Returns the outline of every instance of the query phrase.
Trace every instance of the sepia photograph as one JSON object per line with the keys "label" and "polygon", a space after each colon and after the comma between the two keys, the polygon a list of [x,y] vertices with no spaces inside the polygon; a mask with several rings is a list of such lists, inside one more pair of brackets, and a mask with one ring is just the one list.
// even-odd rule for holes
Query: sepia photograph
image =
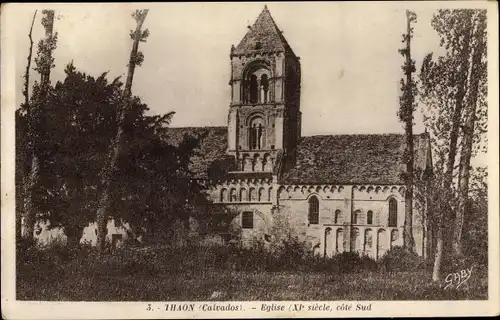
{"label": "sepia photograph", "polygon": [[[134,303],[134,311],[109,317],[145,317],[149,318],[365,316],[389,315],[391,303],[419,301],[420,308],[433,305],[453,314],[454,303],[483,303],[475,312],[498,313],[498,267],[498,219],[498,4],[484,1],[410,2],[327,2],[8,4],[1,7],[2,134],[2,304],[9,303],[6,319],[63,317],[55,302],[94,302],[111,307],[115,303]],[[81,316],[66,309],[64,318],[107,318],[80,305]],[[20,304],[48,302],[46,313],[20,311]],[[401,307],[393,316],[410,312]]]}

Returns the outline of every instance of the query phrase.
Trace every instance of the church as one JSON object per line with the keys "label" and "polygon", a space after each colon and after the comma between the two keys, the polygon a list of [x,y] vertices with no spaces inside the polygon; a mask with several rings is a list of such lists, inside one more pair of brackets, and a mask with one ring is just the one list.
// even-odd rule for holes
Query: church
{"label": "church", "polygon": [[[178,143],[185,134],[202,137],[200,148],[189,166],[195,178],[203,182],[208,196],[213,203],[237,211],[231,224],[237,227],[242,240],[269,241],[272,231],[280,224],[284,233],[292,231],[301,240],[309,244],[315,253],[322,256],[328,256],[347,251],[357,252],[378,259],[392,247],[402,245],[405,214],[405,189],[402,177],[405,167],[402,159],[405,147],[405,134],[358,134],[301,136],[302,110],[307,113],[307,106],[301,108],[301,60],[295,54],[270,14],[266,6],[239,44],[230,48],[231,75],[229,81],[231,92],[228,114],[227,127],[201,127],[171,128],[169,135],[173,143]],[[432,159],[428,133],[414,136],[415,168],[418,173],[432,172]],[[414,204],[413,215],[413,233],[418,254],[424,256],[430,246],[425,213]],[[426,176],[419,173],[421,179]]]}
{"label": "church", "polygon": [[[214,209],[231,213],[231,221],[219,234],[224,241],[238,241],[243,244],[268,243],[291,236],[308,245],[317,255],[328,256],[347,251],[355,252],[378,259],[392,247],[403,245],[403,232],[405,216],[405,188],[402,175],[406,169],[403,158],[406,143],[404,134],[356,134],[301,136],[302,109],[307,113],[307,106],[301,109],[301,63],[265,6],[257,19],[237,46],[230,49],[231,72],[229,81],[230,91],[227,127],[196,127],[168,128],[169,143],[176,145],[187,136],[199,138],[200,144],[189,165],[193,178],[200,182],[211,205]],[[425,205],[418,205],[414,197],[412,226],[416,252],[427,258],[434,246],[431,227],[425,213]],[[424,181],[432,174],[432,158],[428,133],[414,135],[415,178]],[[61,228],[51,229],[39,223],[35,236],[40,244],[66,240]],[[119,224],[112,219],[108,224],[107,240],[119,246],[131,230],[128,224]],[[89,223],[80,242],[96,244],[96,223]]]}
{"label": "church", "polygon": [[[229,81],[231,95],[229,99],[227,127],[189,127],[168,129],[168,140],[175,145],[181,142],[186,135],[200,139],[200,144],[189,165],[193,178],[200,182],[211,205],[218,210],[231,211],[231,219],[226,230],[221,230],[220,235],[225,241],[236,240],[245,244],[268,243],[291,235],[305,243],[319,256],[328,256],[347,251],[356,252],[379,260],[391,247],[403,245],[403,232],[405,216],[405,188],[402,176],[406,169],[403,159],[405,144],[405,134],[357,134],[302,136],[301,131],[302,110],[307,111],[307,106],[301,109],[301,64],[267,9],[265,8],[237,46],[232,46],[230,52],[231,75]],[[426,219],[425,206],[417,204],[414,198],[412,226],[416,252],[427,258],[433,246],[432,227]],[[415,179],[425,180],[432,171],[432,159],[428,133],[414,135]],[[131,226],[118,224],[113,220],[108,223],[108,242],[119,242],[126,238]],[[39,226],[40,232],[35,236],[41,244],[65,238],[61,229],[50,230],[45,226]],[[85,230],[81,242],[96,243],[96,225],[92,222]]]}

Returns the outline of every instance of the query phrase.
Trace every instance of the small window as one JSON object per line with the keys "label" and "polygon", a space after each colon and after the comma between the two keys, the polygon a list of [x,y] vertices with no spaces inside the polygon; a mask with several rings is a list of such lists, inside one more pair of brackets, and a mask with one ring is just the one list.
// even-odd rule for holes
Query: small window
{"label": "small window", "polygon": [[227,188],[226,190],[225,188],[221,190],[220,197],[220,202],[222,202],[226,201],[228,197],[227,196]]}
{"label": "small window", "polygon": [[251,75],[249,83],[250,103],[257,103],[258,101],[258,92],[259,88],[257,76],[255,75]]}
{"label": "small window", "polygon": [[249,193],[249,201],[256,201],[257,197],[256,196],[256,190],[254,188],[250,188]]}
{"label": "small window", "polygon": [[390,199],[389,202],[389,222],[388,220],[389,227],[396,227],[397,225],[397,201],[394,199]]}
{"label": "small window", "polygon": [[318,224],[319,222],[319,203],[317,197],[313,196],[309,199],[309,216],[308,214],[309,220],[309,224]]}
{"label": "small window", "polygon": [[265,190],[264,188],[260,188],[258,194],[258,201],[265,201]]}
{"label": "small window", "polygon": [[253,212],[243,212],[242,217],[242,228],[245,229],[253,229]]}
{"label": "small window", "polygon": [[339,224],[341,220],[341,212],[340,210],[336,210],[335,213],[334,222],[335,224]]}
{"label": "small window", "polygon": [[354,213],[353,218],[353,222],[351,223],[356,224],[361,224],[361,212],[360,210],[356,210]]}
{"label": "small window", "polygon": [[248,198],[247,193],[245,188],[241,188],[240,191],[240,201],[248,201]]}
{"label": "small window", "polygon": [[259,41],[258,40],[255,44],[255,49],[258,50],[262,48],[262,43]]}
{"label": "small window", "polygon": [[373,213],[372,211],[368,211],[367,214],[367,224],[371,225],[372,223],[373,225]]}
{"label": "small window", "polygon": [[232,202],[238,201],[237,198],[237,196],[236,189],[232,188],[230,191],[230,197],[229,201]]}

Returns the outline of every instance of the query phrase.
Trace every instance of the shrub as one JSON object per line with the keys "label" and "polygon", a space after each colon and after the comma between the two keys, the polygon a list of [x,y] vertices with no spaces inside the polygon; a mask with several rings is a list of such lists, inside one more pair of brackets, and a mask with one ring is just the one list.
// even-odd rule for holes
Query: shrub
{"label": "shrub", "polygon": [[281,244],[275,245],[269,253],[267,254],[272,256],[268,260],[269,264],[266,269],[270,271],[288,271],[305,269],[308,265],[307,263],[312,257],[312,253],[305,245],[296,238],[291,237],[282,241]]}
{"label": "shrub", "polygon": [[331,256],[333,257],[310,257],[308,264],[308,269],[313,271],[335,273],[349,273],[365,271],[373,271],[377,270],[378,266],[376,261],[366,255],[360,255],[355,252],[344,252]]}
{"label": "shrub", "polygon": [[370,257],[366,255],[362,255],[360,258],[360,267],[362,270],[369,271],[374,271],[378,270],[378,265],[376,261]]}
{"label": "shrub", "polygon": [[354,252],[344,252],[339,254],[338,254],[333,257],[334,263],[338,264],[338,269],[340,273],[358,272],[364,269],[364,265],[369,266],[371,261],[375,262],[370,258],[366,256],[361,257],[358,253]]}
{"label": "shrub", "polygon": [[416,271],[420,270],[425,269],[425,262],[416,252],[411,252],[400,246],[396,246],[387,251],[378,262],[379,266],[383,268],[386,271],[392,272],[407,271]]}

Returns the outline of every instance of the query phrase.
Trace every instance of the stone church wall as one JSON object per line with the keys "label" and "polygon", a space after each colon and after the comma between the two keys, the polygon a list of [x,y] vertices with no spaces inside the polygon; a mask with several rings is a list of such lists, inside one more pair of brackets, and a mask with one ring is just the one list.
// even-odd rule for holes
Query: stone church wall
{"label": "stone church wall", "polygon": [[[283,186],[278,189],[278,202],[279,214],[287,216],[290,224],[299,238],[307,243],[320,255],[330,255],[346,251],[355,251],[359,253],[368,255],[375,259],[379,258],[392,247],[403,245],[403,231],[405,214],[404,189],[400,186],[378,186],[374,185],[356,186],[301,186]],[[420,256],[425,252],[422,215],[416,207],[414,208],[413,230],[417,252]],[[309,201],[314,195],[318,200],[319,219],[318,224],[309,224]],[[395,199],[397,203],[397,222],[395,226],[389,226],[389,199]],[[368,221],[368,214],[371,210],[372,220],[370,224]],[[353,221],[355,215],[357,221]]]}
{"label": "stone church wall", "polygon": [[[36,240],[38,246],[48,246],[57,243],[64,245],[67,243],[67,237],[64,232],[64,229],[60,227],[51,228],[49,223],[42,221],[36,223],[34,233],[34,237]],[[106,241],[116,247],[120,247],[127,239],[131,230],[129,223],[119,223],[113,219],[110,219],[107,224],[107,230]],[[88,244],[95,246],[97,242],[97,226],[95,222],[87,224],[89,225],[84,228],[82,236],[79,242],[82,244]],[[24,225],[22,224],[22,230],[24,230]]]}
{"label": "stone church wall", "polygon": [[[238,214],[234,217],[230,226],[230,230],[235,231],[240,234],[239,235],[243,245],[251,245],[257,242],[266,242],[270,240],[268,237],[272,234],[273,218],[271,212],[272,208],[272,204],[239,204],[237,205],[228,205],[227,207],[238,211]],[[243,228],[243,212],[251,212],[253,217],[253,228],[249,229]]]}

